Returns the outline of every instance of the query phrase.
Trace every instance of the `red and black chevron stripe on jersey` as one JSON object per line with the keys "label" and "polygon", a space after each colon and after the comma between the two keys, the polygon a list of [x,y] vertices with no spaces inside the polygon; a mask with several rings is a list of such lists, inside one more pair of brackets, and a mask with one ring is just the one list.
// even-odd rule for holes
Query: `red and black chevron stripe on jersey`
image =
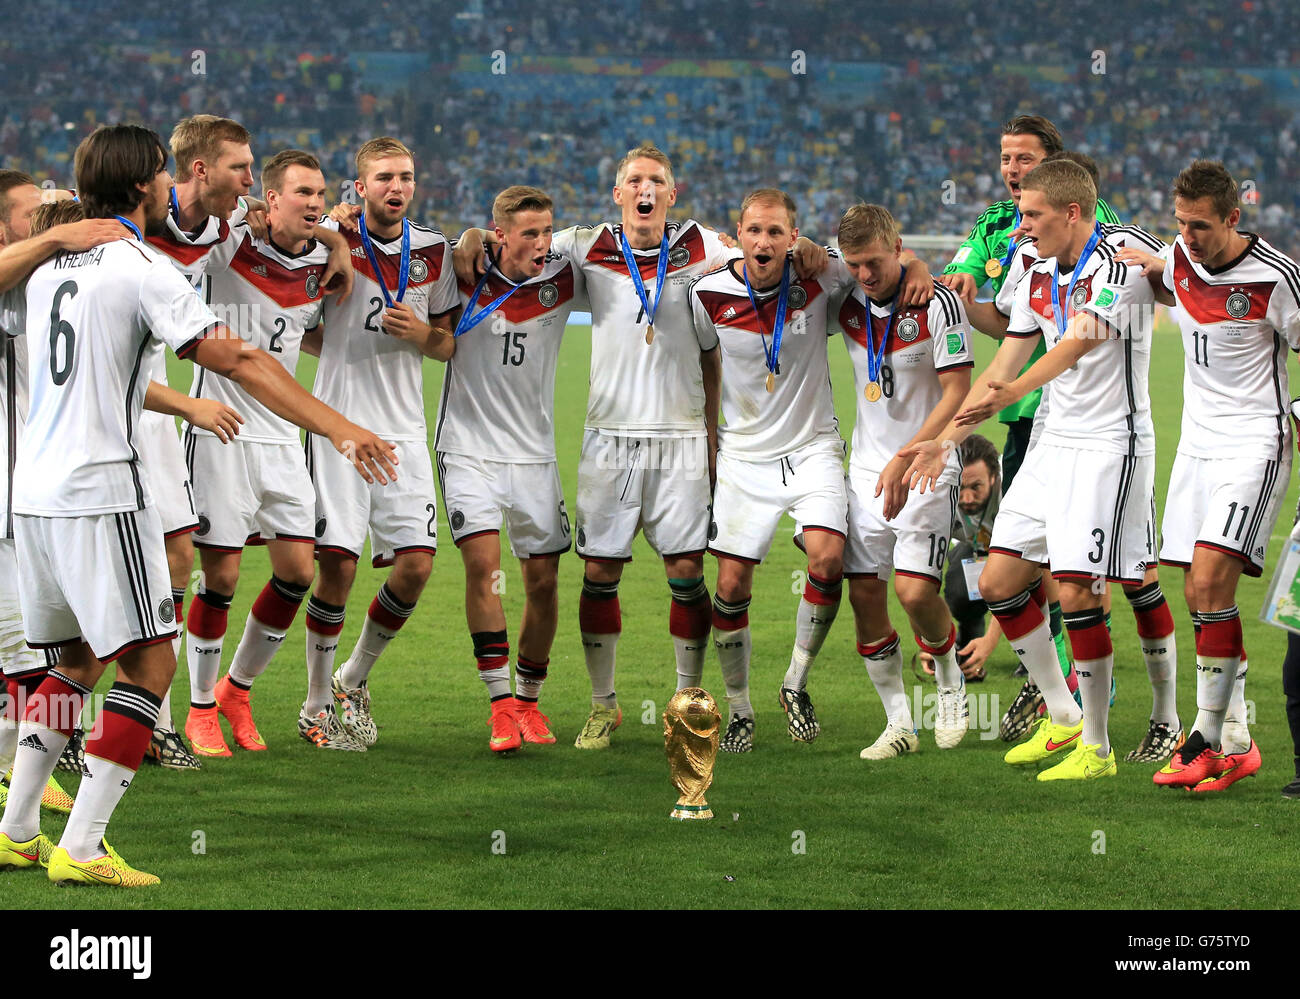
{"label": "red and black chevron stripe on jersey", "polygon": [[[560,308],[574,297],[574,277],[571,264],[566,263],[560,271],[544,279],[536,279],[522,286],[496,310],[502,312],[507,323],[518,325]],[[489,278],[478,300],[471,306],[475,311],[486,307],[512,286],[495,271]],[[542,303],[542,291],[548,286],[554,286],[557,298],[547,306]],[[462,282],[458,280],[460,291],[467,298],[473,294],[475,285]]]}
{"label": "red and black chevron stripe on jersey", "polygon": [[[716,291],[698,290],[697,295],[714,326],[751,333],[769,335],[773,333],[779,296],[774,295],[759,301],[759,317],[763,329],[758,329],[753,306],[748,296]],[[817,279],[796,280],[791,282],[791,288],[798,286],[804,290],[806,298],[805,308],[825,292]],[[786,331],[790,329],[790,319],[787,315]]]}
{"label": "red and black chevron stripe on jersey", "polygon": [[[668,223],[666,230],[670,241],[668,274],[702,262],[706,259],[706,251],[702,234],[697,225],[691,225],[687,231],[679,234],[680,227],[679,223]],[[628,270],[622,252],[620,234],[623,227],[616,226],[605,229],[593,244],[585,260],[621,274],[627,274]],[[658,255],[635,255],[643,281],[653,281],[657,278]],[[682,249],[688,250],[688,256],[682,257]]]}
{"label": "red and black chevron stripe on jersey", "polygon": [[[1180,245],[1174,246],[1173,277],[1178,304],[1199,324],[1208,325],[1230,321],[1251,322],[1266,318],[1270,301],[1278,282],[1257,282],[1215,285],[1202,279]],[[1250,303],[1248,312],[1238,317],[1229,316],[1226,301],[1234,293],[1244,294]]]}
{"label": "red and black chevron stripe on jersey", "polygon": [[[894,317],[893,327],[884,349],[886,355],[932,339],[932,334],[928,322],[929,306],[920,306],[900,310]],[[838,319],[839,325],[846,335],[865,348],[869,346],[864,325],[866,307],[851,295],[841,307]],[[872,314],[872,350],[879,341],[889,320],[888,316],[881,317]],[[910,318],[917,323],[918,335],[906,340],[899,337],[899,329],[903,320]]]}
{"label": "red and black chevron stripe on jersey", "polygon": [[217,245],[224,241],[229,235],[230,228],[227,220],[219,220],[217,235],[213,241],[201,244],[179,241],[169,232],[165,235],[147,237],[147,242],[156,249],[184,265],[189,266],[204,257]]}
{"label": "red and black chevron stripe on jersey", "polygon": [[[236,252],[230,266],[239,275],[280,306],[286,308],[307,305],[319,300],[323,291],[319,286],[324,270],[323,264],[312,264],[293,269],[258,251],[252,240],[245,240]],[[308,284],[315,290],[316,295],[309,295]],[[316,281],[309,280],[313,274]]]}
{"label": "red and black chevron stripe on jersey", "polygon": [[[1039,269],[1031,272],[1030,306],[1034,312],[1045,319],[1054,320],[1051,289],[1055,279],[1052,273]],[[1073,293],[1077,295],[1080,288],[1084,289],[1085,301],[1090,300],[1092,295],[1092,280],[1102,271],[1096,271],[1076,283]],[[1067,324],[1076,314],[1073,303],[1066,301],[1065,289],[1061,289],[1058,296],[1066,318]]]}
{"label": "red and black chevron stripe on jersey", "polygon": [[[436,244],[411,250],[411,260],[421,259],[426,265],[426,277],[422,280],[416,280],[412,274],[409,279],[409,286],[419,286],[435,283],[441,275],[445,254],[443,247],[447,244]],[[375,277],[358,232],[343,231],[350,249],[350,258],[354,271],[374,281]],[[376,245],[375,249],[384,284],[391,292],[395,292],[398,285],[400,258],[400,252],[388,253]]]}

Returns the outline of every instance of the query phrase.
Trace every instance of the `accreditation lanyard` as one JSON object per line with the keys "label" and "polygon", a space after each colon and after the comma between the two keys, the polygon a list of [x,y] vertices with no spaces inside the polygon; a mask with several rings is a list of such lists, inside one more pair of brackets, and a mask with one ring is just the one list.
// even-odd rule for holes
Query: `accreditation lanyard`
{"label": "accreditation lanyard", "polygon": [[666,228],[660,247],[657,264],[656,291],[653,306],[650,304],[641,275],[640,270],[624,231],[620,231],[621,251],[648,322],[646,336],[647,345],[653,341],[654,333],[654,322],[664,285],[667,271],[669,252],[669,240]]}
{"label": "accreditation lanyard", "polygon": [[[378,258],[368,231],[363,213],[359,219],[359,233],[362,244],[387,308],[394,308],[394,298],[387,289],[380,268]],[[409,283],[410,261],[410,222],[404,218],[402,225],[402,236],[398,274],[398,284],[395,298],[395,302],[402,302]]]}
{"label": "accreditation lanyard", "polygon": [[742,274],[749,299],[753,307],[763,344],[766,366],[768,370],[766,385],[769,392],[774,390],[776,376],[779,372],[779,354],[788,305],[788,295],[790,283],[790,265],[788,257],[784,262],[778,296],[770,350],[760,310],[747,274],[747,267],[742,263]]}
{"label": "accreditation lanyard", "polygon": [[[1100,224],[1094,222],[1094,228],[1075,265],[1067,291],[1067,302],[1072,301],[1073,291],[1085,264],[1100,240],[1102,234]],[[1051,298],[1054,320],[1060,334],[1064,336],[1067,325],[1067,319],[1060,306],[1059,289],[1059,261],[1054,260],[1054,271],[1051,289]]]}
{"label": "accreditation lanyard", "polygon": [[490,276],[493,266],[489,257],[489,266],[480,279],[466,308],[462,312],[453,336],[458,337],[468,332],[485,320],[487,316],[495,311],[522,286],[511,283],[511,287],[479,312],[473,311]]}

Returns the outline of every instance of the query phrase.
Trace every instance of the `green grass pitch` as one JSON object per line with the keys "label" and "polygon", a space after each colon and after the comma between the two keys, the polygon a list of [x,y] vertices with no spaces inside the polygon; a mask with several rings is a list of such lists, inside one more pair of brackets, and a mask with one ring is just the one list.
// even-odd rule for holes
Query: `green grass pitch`
{"label": "green grass pitch", "polygon": [[[667,627],[669,599],[662,566],[641,540],[623,579],[618,691],[625,718],[608,752],[582,753],[571,744],[587,713],[589,692],[576,621],[582,563],[571,553],[561,560],[561,619],[542,702],[560,742],[498,759],[487,747],[487,698],[475,670],[463,610],[463,571],[439,502],[441,548],[430,584],[414,616],[371,677],[380,741],[366,754],[320,752],[296,736],[296,717],[305,689],[302,613],[255,694],[255,712],[270,751],[205,762],[201,774],[143,768],[113,822],[110,838],[131,862],[162,877],[161,887],[143,892],[56,891],[39,874],[15,873],[3,879],[4,905],[15,908],[762,907],[1295,907],[1294,834],[1300,807],[1278,795],[1293,769],[1279,677],[1286,636],[1256,619],[1266,584],[1244,579],[1240,594],[1262,771],[1222,795],[1205,797],[1153,788],[1150,765],[1121,765],[1117,778],[1094,785],[1044,785],[1002,762],[996,721],[1019,687],[1005,642],[991,660],[989,680],[971,686],[974,728],[957,750],[939,752],[925,729],[919,755],[873,765],[857,757],[883,727],[884,714],[855,649],[847,600],[809,680],[824,733],[813,746],[791,743],[775,696],[792,644],[801,560],[784,527],[756,578],[752,609],[757,746],[747,757],[720,755],[708,797],[717,816],[712,822],[675,823],[659,718],[675,682]],[[1110,731],[1120,757],[1144,734],[1151,698],[1128,607],[1116,589],[1114,628],[1118,690]],[[559,459],[571,511],[586,394],[590,330],[570,328],[561,358],[556,396]],[[1151,370],[1161,511],[1179,429],[1183,359],[1175,331],[1166,318],[1156,333]],[[1162,580],[1178,625],[1180,711],[1188,724],[1195,712],[1192,631],[1176,574]],[[232,612],[223,665],[228,665],[252,599],[268,577],[265,554],[250,550]],[[349,651],[384,572],[362,563],[340,648]],[[842,432],[852,431],[854,395],[847,353],[836,338],[829,347]],[[513,642],[523,601],[516,563],[507,560],[505,599]],[[426,406],[433,416],[443,368],[427,362]],[[1291,498],[1273,535],[1268,568],[1290,523]],[[705,683],[725,705],[715,657],[710,654]],[[174,713],[183,722],[188,689],[181,664]],[[932,714],[934,686],[917,683],[913,695]],[[189,366],[173,360],[172,383],[187,388]],[[992,354],[992,342],[978,336],[979,371]],[[45,814],[44,831],[57,839],[63,822]],[[310,386],[314,365],[306,358],[300,376]],[[906,637],[906,620],[894,606],[894,623]],[[1000,447],[1001,429],[984,428]]]}

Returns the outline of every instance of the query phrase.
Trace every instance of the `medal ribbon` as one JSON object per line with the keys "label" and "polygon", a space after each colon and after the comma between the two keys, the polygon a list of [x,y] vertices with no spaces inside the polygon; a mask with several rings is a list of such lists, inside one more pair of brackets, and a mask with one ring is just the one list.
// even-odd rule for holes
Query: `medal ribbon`
{"label": "medal ribbon", "polygon": [[762,339],[767,369],[774,375],[779,374],[779,365],[778,361],[783,329],[786,317],[791,268],[789,258],[784,261],[772,337],[772,344],[769,350],[759,307],[747,275],[747,269],[742,263],[742,273],[750,302],[754,309],[760,335]]}
{"label": "medal ribbon", "polygon": [[496,310],[512,295],[522,286],[511,283],[509,289],[477,313],[473,311],[488,280],[494,265],[491,263],[477,284],[466,309],[463,311],[453,335],[459,337],[468,332],[485,320],[488,315]]}
{"label": "medal ribbon", "polygon": [[[1067,303],[1072,300],[1073,291],[1085,264],[1100,240],[1102,235],[1100,223],[1094,223],[1094,228],[1074,268],[1067,290]],[[1051,298],[1054,320],[1059,332],[1063,337],[1067,324],[1067,320],[1060,307],[1059,290],[1059,261],[1054,260],[1054,272],[1051,291]]]}
{"label": "medal ribbon", "polygon": [[140,230],[136,225],[126,218],[120,215],[112,216],[131,231],[142,244],[144,240]]}
{"label": "medal ribbon", "polygon": [[890,312],[884,332],[877,348],[874,340],[870,297],[865,306],[865,327],[867,343],[868,377],[869,383],[878,383],[888,338],[892,329],[905,271],[900,268],[899,284],[890,303]]}
{"label": "medal ribbon", "polygon": [[[388,309],[394,307],[394,300],[386,286],[379,265],[377,255],[367,228],[363,211],[359,219],[359,233],[365,252]],[[403,218],[398,281],[396,296],[396,302],[402,302],[409,283],[410,259],[410,227],[409,220]]]}
{"label": "medal ribbon", "polygon": [[657,266],[656,290],[653,308],[649,303],[640,271],[625,233],[620,230],[621,251],[640,300],[649,325],[653,326],[663,288],[668,266],[669,246],[667,231],[665,231],[660,248]]}
{"label": "medal ribbon", "polygon": [[[1005,254],[1001,259],[1001,264],[1004,269],[1008,267],[1014,253],[1017,244],[1015,240],[1009,239],[1007,249]],[[1019,228],[1021,222],[1021,218],[1018,207],[1016,207],[1013,227],[1013,231]]]}

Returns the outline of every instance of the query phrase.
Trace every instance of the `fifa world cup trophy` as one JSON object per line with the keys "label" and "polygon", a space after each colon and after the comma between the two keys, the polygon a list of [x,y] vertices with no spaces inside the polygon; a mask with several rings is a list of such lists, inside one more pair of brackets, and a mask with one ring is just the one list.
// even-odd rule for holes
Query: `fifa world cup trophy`
{"label": "fifa world cup trophy", "polygon": [[715,701],[707,691],[693,686],[676,692],[670,700],[663,715],[665,744],[672,782],[679,792],[678,803],[669,817],[684,820],[713,818],[713,813],[703,795],[710,786],[719,745],[719,730],[721,719]]}

